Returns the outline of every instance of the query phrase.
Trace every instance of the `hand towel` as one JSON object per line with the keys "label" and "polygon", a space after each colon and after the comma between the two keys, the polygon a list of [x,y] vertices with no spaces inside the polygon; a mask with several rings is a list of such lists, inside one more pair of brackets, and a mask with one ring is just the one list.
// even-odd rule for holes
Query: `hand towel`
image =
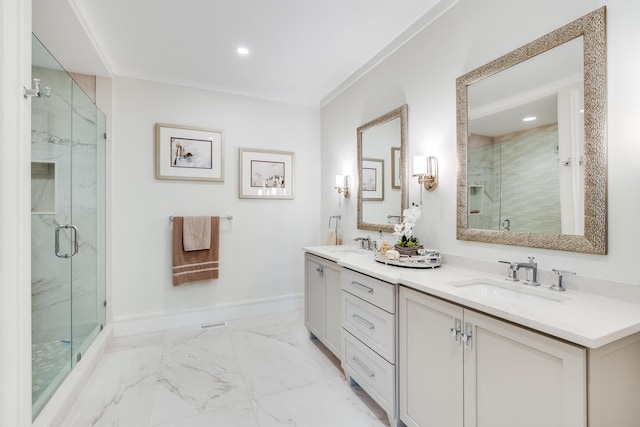
{"label": "hand towel", "polygon": [[[339,225],[340,215],[329,216],[329,226],[326,239],[326,245],[341,245],[341,229],[339,229]],[[335,226],[332,230],[331,226],[332,220],[335,220]]]}
{"label": "hand towel", "polygon": [[338,233],[335,232],[337,231],[330,228],[327,232],[327,240],[325,244],[328,246],[334,246],[338,244]]}
{"label": "hand towel", "polygon": [[205,216],[191,216],[189,217],[184,217],[183,226],[183,241],[184,251],[209,250],[211,243],[211,217]]}
{"label": "hand towel", "polygon": [[208,250],[190,251],[185,251],[183,245],[183,217],[174,217],[173,224],[173,286],[179,286],[184,284],[208,280],[217,279],[219,272],[219,231],[220,217],[210,217],[210,247]]}

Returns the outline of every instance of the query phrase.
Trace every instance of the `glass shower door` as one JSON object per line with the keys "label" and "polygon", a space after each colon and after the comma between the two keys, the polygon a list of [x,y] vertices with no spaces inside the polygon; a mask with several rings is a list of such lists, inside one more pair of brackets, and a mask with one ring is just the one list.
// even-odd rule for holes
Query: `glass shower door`
{"label": "glass shower door", "polygon": [[71,259],[72,265],[71,306],[72,366],[77,363],[93,340],[102,329],[105,322],[104,267],[104,241],[104,192],[105,186],[104,177],[105,121],[102,113],[80,87],[74,82],[72,88],[73,93],[72,114],[72,169],[72,212],[73,224],[78,230],[78,253]]}
{"label": "glass shower door", "polygon": [[32,410],[35,417],[78,362],[105,324],[105,116],[34,35],[32,44],[33,54],[32,75],[41,81],[44,95],[32,98],[32,237]]}
{"label": "glass shower door", "polygon": [[33,414],[38,412],[71,370],[71,282],[72,270],[71,258],[56,256],[56,252],[61,255],[70,254],[73,246],[70,230],[59,227],[72,223],[71,200],[71,117],[72,79],[41,44],[34,37],[32,76],[42,81],[43,86],[52,88],[50,95],[32,99],[31,209],[32,225],[31,247],[32,257],[32,386]]}

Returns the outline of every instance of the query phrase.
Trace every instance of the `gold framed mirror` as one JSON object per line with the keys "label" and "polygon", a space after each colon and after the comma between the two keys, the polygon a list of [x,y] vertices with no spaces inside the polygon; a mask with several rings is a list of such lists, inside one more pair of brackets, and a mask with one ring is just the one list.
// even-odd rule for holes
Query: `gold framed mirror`
{"label": "gold framed mirror", "polygon": [[357,154],[358,176],[357,211],[357,228],[363,230],[393,232],[395,224],[399,222],[402,211],[408,206],[407,127],[408,106],[405,104],[357,128]]}
{"label": "gold framed mirror", "polygon": [[[456,82],[457,116],[457,239],[462,240],[599,254],[607,254],[607,125],[606,66],[606,9],[603,7],[458,78]],[[538,120],[539,116],[548,117],[536,124],[520,125],[512,128],[503,125],[523,119]],[[531,115],[528,111],[539,107],[539,113]]]}

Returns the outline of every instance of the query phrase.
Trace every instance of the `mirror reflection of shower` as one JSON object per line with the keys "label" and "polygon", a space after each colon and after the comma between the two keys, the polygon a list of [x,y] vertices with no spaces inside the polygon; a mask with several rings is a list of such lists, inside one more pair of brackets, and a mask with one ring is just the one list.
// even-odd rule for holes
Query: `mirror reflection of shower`
{"label": "mirror reflection of shower", "polygon": [[570,160],[584,158],[584,88],[583,39],[579,37],[534,57],[519,65],[501,71],[468,86],[467,184],[469,192],[467,217],[469,228],[477,229],[509,231],[582,235],[584,231],[584,163]]}

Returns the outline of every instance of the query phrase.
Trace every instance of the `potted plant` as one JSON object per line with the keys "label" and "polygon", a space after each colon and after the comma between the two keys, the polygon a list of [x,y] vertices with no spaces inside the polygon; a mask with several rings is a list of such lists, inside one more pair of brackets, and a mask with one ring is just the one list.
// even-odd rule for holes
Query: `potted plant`
{"label": "potted plant", "polygon": [[395,244],[395,250],[401,253],[399,254],[412,256],[418,254],[418,250],[423,248],[417,237],[412,234],[417,221],[421,215],[421,211],[419,206],[413,203],[410,208],[404,209],[402,217],[402,222],[394,226],[394,235],[398,236],[398,239]]}

